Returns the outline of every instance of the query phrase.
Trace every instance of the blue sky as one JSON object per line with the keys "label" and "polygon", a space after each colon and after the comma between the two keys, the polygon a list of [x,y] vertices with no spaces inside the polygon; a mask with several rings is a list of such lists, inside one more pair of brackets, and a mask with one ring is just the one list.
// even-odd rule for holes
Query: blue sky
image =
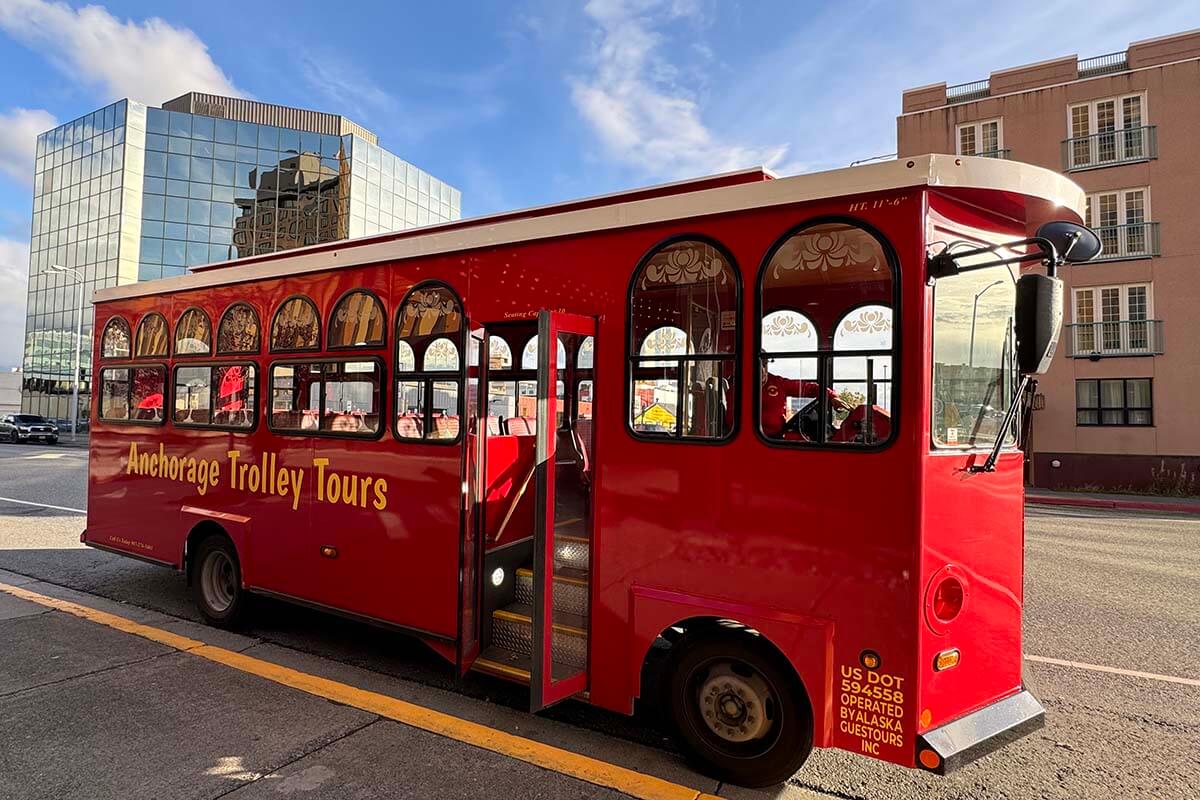
{"label": "blue sky", "polygon": [[944,80],[953,84],[983,78],[992,70],[1073,53],[1084,57],[1124,49],[1130,41],[1200,27],[1200,12],[1194,2],[1010,2],[999,4],[919,2],[818,2],[763,0],[515,0],[487,3],[400,3],[378,2],[259,4],[236,0],[140,3],[115,0],[89,5],[38,0],[0,0],[0,196],[0,365],[17,362],[23,328],[33,138],[40,131],[126,95],[154,105],[193,88],[345,114],[378,133],[383,146],[463,190],[463,214],[474,215],[765,163],[785,174],[842,166],[853,160],[893,152],[902,89]]}

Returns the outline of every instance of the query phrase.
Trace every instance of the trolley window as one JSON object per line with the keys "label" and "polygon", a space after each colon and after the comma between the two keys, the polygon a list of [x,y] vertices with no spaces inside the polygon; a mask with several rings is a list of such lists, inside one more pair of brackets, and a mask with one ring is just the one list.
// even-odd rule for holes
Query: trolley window
{"label": "trolley window", "polygon": [[228,307],[222,315],[218,326],[217,343],[217,355],[244,354],[257,354],[260,349],[260,327],[258,315],[253,307],[244,302],[236,302]]}
{"label": "trolley window", "polygon": [[740,278],[731,256],[716,242],[695,238],[686,238],[663,244],[644,257],[634,275],[630,291],[628,329],[629,386],[627,423],[636,437],[667,440],[722,440],[731,437],[735,429],[737,397],[737,356],[740,314]]}
{"label": "trolley window", "polygon": [[197,308],[190,308],[183,313],[177,323],[175,333],[174,352],[176,356],[199,355],[210,355],[212,347],[211,336],[211,326],[208,316],[201,310]]}
{"label": "trolley window", "polygon": [[105,368],[101,370],[101,387],[99,416],[103,421],[151,424],[162,424],[164,418],[163,413],[165,381],[165,368],[160,366]]}
{"label": "trolley window", "polygon": [[344,295],[335,306],[330,320],[327,344],[328,348],[382,347],[384,343],[385,313],[381,302],[371,293],[361,290],[354,290]]}
{"label": "trolley window", "polygon": [[205,427],[244,430],[254,427],[256,401],[257,366],[253,364],[224,364],[226,365],[175,366],[173,378],[173,421],[175,425],[187,427]]}
{"label": "trolley window", "polygon": [[113,317],[106,323],[102,337],[101,358],[129,358],[131,351],[131,337],[128,323],[122,317]]}
{"label": "trolley window", "polygon": [[302,296],[296,296],[287,300],[276,310],[272,325],[270,344],[271,352],[292,352],[320,349],[320,318],[316,308],[311,300]]}
{"label": "trolley window", "polygon": [[134,357],[139,358],[167,357],[168,327],[165,317],[156,312],[151,312],[142,318],[138,326],[135,342]]}
{"label": "trolley window", "polygon": [[758,352],[760,389],[759,430],[769,440],[797,445],[876,446],[889,440],[893,432],[894,374],[893,306],[895,285],[893,263],[878,237],[851,222],[811,223],[788,234],[772,248],[760,274]]}
{"label": "trolley window", "polygon": [[270,426],[273,431],[369,438],[375,438],[380,431],[382,364],[376,359],[356,361],[310,361],[295,363],[272,363],[270,372],[271,396]]}
{"label": "trolley window", "polygon": [[464,328],[461,304],[450,287],[437,283],[426,283],[413,288],[406,297],[397,315],[394,432],[398,439],[450,443],[458,440],[461,430],[462,383],[463,379],[462,341]]}

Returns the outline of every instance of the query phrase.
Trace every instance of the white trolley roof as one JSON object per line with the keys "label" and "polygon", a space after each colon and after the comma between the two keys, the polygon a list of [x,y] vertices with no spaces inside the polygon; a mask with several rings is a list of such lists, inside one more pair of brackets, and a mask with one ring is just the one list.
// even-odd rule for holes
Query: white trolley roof
{"label": "white trolley roof", "polygon": [[611,202],[579,208],[579,201],[563,204],[571,210],[556,212],[553,205],[429,226],[424,228],[318,245],[196,269],[192,274],[102,289],[95,292],[95,302],[163,294],[466,250],[810,201],[919,186],[966,190],[990,190],[1026,196],[1083,218],[1085,199],[1083,190],[1064,176],[1043,168],[1009,160],[932,154],[770,180],[746,182],[688,192],[680,183],[678,193],[621,202],[622,192],[611,196]]}

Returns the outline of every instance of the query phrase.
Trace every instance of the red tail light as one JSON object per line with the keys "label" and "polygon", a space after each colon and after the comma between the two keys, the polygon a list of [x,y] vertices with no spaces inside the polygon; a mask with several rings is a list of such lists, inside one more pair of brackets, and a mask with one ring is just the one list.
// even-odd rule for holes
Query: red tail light
{"label": "red tail light", "polygon": [[946,576],[936,586],[933,598],[932,608],[934,615],[940,622],[948,623],[958,616],[962,609],[964,598],[964,592],[962,584],[956,577]]}

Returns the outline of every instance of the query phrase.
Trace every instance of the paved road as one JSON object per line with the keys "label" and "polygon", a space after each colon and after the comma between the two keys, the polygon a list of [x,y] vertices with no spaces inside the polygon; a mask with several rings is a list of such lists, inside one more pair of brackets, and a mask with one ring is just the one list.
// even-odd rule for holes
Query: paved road
{"label": "paved road", "polygon": [[[406,639],[282,604],[264,603],[244,638],[200,628],[181,579],[168,571],[80,547],[81,516],[0,501],[0,569],[42,580],[49,591],[82,591],[129,614],[151,615],[173,629],[316,672],[556,743],[725,796],[875,798],[1183,798],[1200,796],[1200,687],[1037,661],[1027,663],[1027,677],[1048,710],[1047,728],[944,779],[819,750],[788,787],[768,794],[715,786],[684,768],[647,709],[631,720],[574,703],[560,707],[547,719],[522,714],[525,697],[521,689],[476,676],[457,683],[425,648]],[[82,657],[129,665],[105,672],[106,688],[117,698],[210,684],[220,689],[187,700],[215,716],[211,723],[193,721],[194,715],[128,711],[108,700],[93,708],[97,677],[71,678],[54,691],[27,688],[8,695],[5,663],[0,659],[0,718],[12,697],[24,697],[31,747],[48,747],[86,706],[89,725],[130,732],[132,743],[150,742],[116,777],[125,780],[150,764],[151,754],[178,753],[136,793],[214,797],[228,789],[228,780],[192,780],[204,758],[235,758],[206,745],[211,739],[237,741],[241,761],[215,761],[204,769],[242,777],[239,793],[305,785],[323,775],[341,776],[361,761],[365,789],[385,787],[395,796],[463,796],[481,772],[514,778],[487,785],[492,796],[603,796],[601,789],[505,760],[495,762],[410,729],[275,687],[268,691],[210,665],[188,664],[186,655],[144,652],[145,644],[113,644],[82,621],[60,636],[83,637]],[[1200,519],[1032,507],[1027,518],[1026,645],[1030,655],[1138,672],[1200,680]],[[83,452],[0,445],[0,496],[82,509],[85,495]],[[66,738],[76,746],[45,749],[43,777],[58,780],[56,796],[121,796],[61,782],[105,763],[100,734],[83,731]],[[7,620],[0,606],[0,641],[17,645],[8,652],[47,646],[46,613]],[[306,796],[359,796],[331,777]],[[442,750],[458,781],[433,767],[405,774],[405,765],[428,764]],[[194,736],[181,735],[179,727],[197,726]]]}

